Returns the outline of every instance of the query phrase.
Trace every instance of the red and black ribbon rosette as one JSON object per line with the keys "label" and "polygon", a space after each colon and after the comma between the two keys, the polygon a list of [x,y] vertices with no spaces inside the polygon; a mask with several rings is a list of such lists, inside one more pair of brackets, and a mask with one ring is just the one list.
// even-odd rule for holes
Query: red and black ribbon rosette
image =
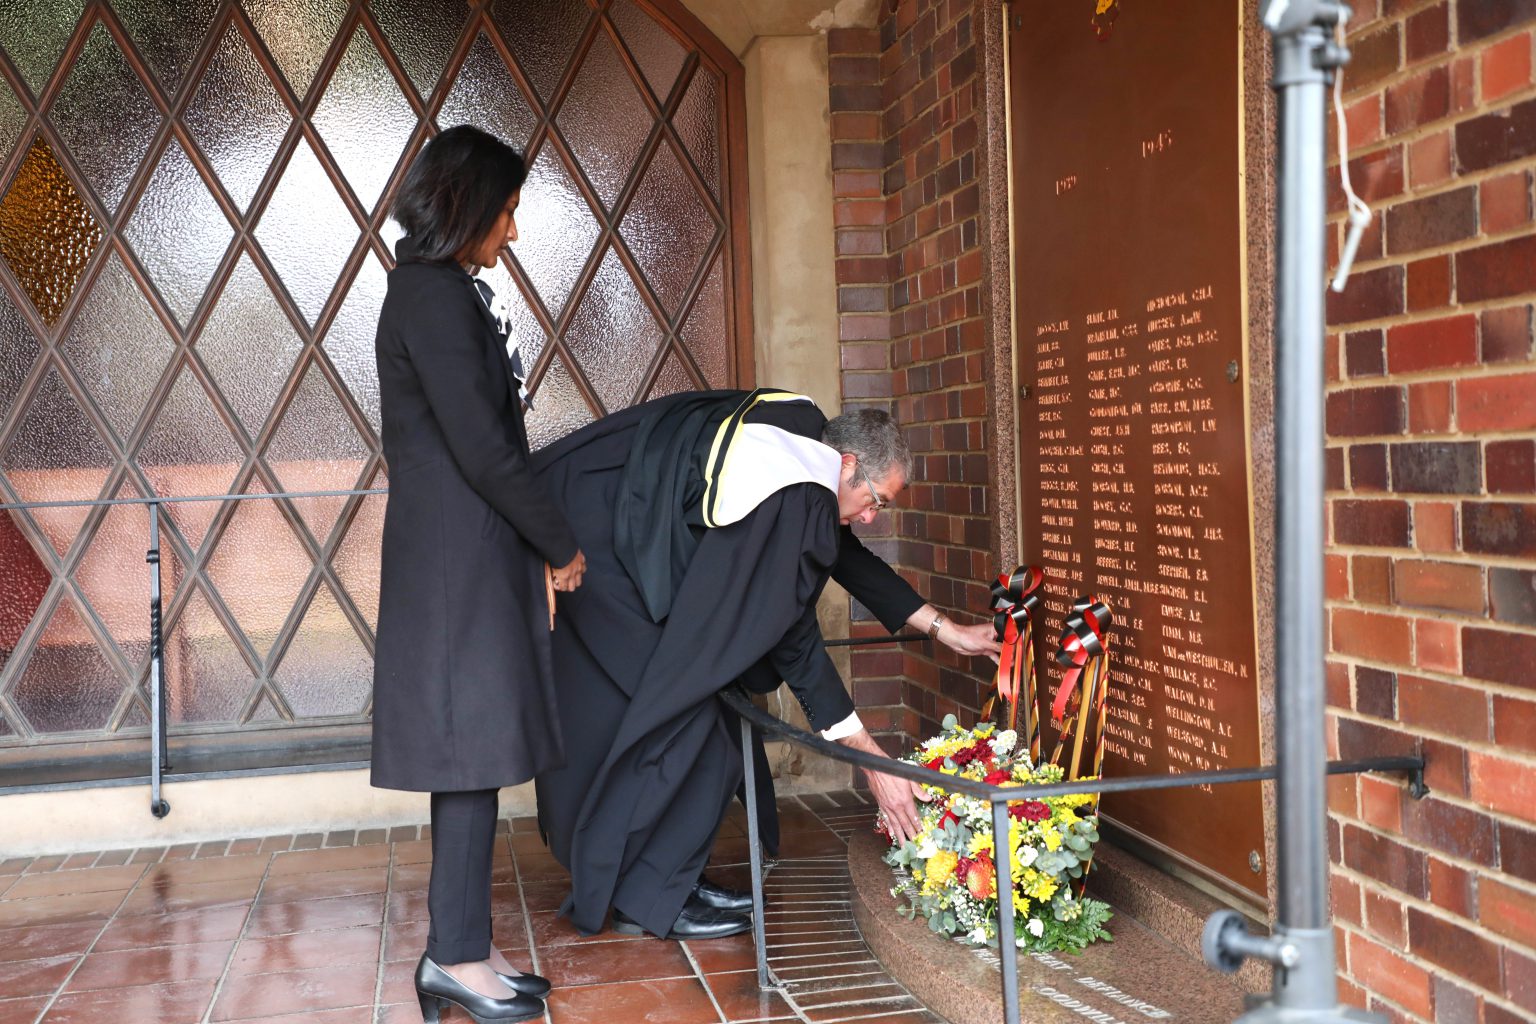
{"label": "red and black ribbon rosette", "polygon": [[1097,774],[1102,763],[1103,731],[1108,674],[1108,632],[1114,620],[1111,611],[1096,595],[1088,594],[1076,599],[1065,622],[1056,659],[1066,670],[1052,707],[1052,720],[1059,734],[1051,762],[1059,764],[1068,733],[1073,734],[1073,751],[1066,779],[1080,778],[1081,758],[1088,721],[1095,722],[1093,745],[1093,774]]}
{"label": "red and black ribbon rosette", "polygon": [[995,683],[996,693],[982,710],[983,718],[990,715],[993,701],[1001,697],[1008,706],[1008,728],[1018,731],[1020,707],[1025,710],[1024,728],[1027,733],[1031,763],[1039,763],[1040,735],[1037,706],[1037,690],[1032,638],[1032,616],[1040,605],[1044,574],[1038,566],[1019,566],[1010,573],[999,575],[991,585],[994,632],[1002,646]]}

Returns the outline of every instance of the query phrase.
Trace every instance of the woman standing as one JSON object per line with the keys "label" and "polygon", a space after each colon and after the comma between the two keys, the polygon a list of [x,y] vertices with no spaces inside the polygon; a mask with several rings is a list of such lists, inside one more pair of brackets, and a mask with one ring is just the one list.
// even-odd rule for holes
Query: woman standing
{"label": "woman standing", "polygon": [[425,1021],[437,1022],[442,1005],[454,1002],[478,1020],[520,1021],[541,1014],[549,982],[513,968],[491,942],[491,878],[499,787],[520,784],[563,760],[553,694],[545,565],[553,566],[554,589],[574,590],[586,566],[566,519],[531,473],[519,386],[486,294],[472,274],[494,264],[502,247],[517,239],[515,215],[527,167],[517,152],[479,129],[460,125],[431,140],[410,168],[391,212],[408,235],[397,244],[397,267],[390,272],[376,339],[383,449],[390,475],[384,530],[374,690],[372,784],[384,788],[430,792],[433,858],[429,892],[430,932],[415,978]]}

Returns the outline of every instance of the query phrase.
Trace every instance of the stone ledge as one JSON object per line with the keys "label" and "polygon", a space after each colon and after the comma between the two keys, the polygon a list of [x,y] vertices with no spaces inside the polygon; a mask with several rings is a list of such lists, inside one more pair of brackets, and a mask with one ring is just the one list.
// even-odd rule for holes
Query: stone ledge
{"label": "stone ledge", "polygon": [[[1019,958],[1020,1019],[1036,1024],[1082,1024],[1084,1020],[1108,1024],[1146,1024],[1150,1021],[1228,1024],[1243,1011],[1243,990],[1231,979],[1221,976],[1120,909],[1109,925],[1116,941],[1095,945],[1077,956],[1026,955]],[[1000,971],[995,958],[934,935],[923,920],[906,920],[895,913],[899,901],[889,894],[894,876],[881,858],[885,844],[872,833],[860,831],[850,839],[849,854],[854,919],[873,955],[921,1002],[954,1024],[996,1024],[1003,1019]]]}

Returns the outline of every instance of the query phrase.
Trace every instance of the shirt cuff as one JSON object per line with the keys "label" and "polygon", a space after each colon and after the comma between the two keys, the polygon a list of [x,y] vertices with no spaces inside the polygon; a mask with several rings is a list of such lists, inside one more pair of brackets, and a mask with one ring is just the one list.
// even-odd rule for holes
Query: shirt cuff
{"label": "shirt cuff", "polygon": [[860,731],[864,728],[856,710],[841,721],[822,731],[820,735],[826,740],[833,741],[850,736]]}

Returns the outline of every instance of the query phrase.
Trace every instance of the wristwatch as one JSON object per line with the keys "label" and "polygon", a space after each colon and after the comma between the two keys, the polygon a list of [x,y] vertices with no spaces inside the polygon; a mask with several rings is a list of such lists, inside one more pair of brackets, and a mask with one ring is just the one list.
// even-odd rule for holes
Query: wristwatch
{"label": "wristwatch", "polygon": [[945,617],[942,613],[938,613],[931,621],[927,631],[929,637],[936,640],[941,628],[946,621]]}

